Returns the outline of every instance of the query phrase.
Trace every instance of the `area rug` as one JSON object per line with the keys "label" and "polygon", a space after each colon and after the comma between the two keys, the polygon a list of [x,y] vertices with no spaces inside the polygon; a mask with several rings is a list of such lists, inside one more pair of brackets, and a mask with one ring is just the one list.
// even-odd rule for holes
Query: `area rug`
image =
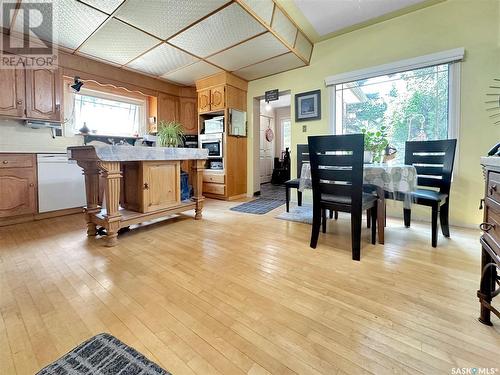
{"label": "area rug", "polygon": [[134,349],[128,346],[110,334],[105,333],[101,333],[84,342],[64,356],[40,371],[35,375],[111,375],[115,374],[126,375],[172,375]]}
{"label": "area rug", "polygon": [[275,217],[278,219],[289,221],[298,222],[309,224],[312,224],[312,215],[313,217],[312,209],[312,205],[304,205],[300,206],[296,206],[290,207],[290,212],[284,212]]}
{"label": "area rug", "polygon": [[284,201],[264,198],[259,198],[252,201],[244,203],[234,207],[231,207],[230,210],[244,213],[257,214],[262,215],[260,214],[265,214],[271,211],[284,204]]}

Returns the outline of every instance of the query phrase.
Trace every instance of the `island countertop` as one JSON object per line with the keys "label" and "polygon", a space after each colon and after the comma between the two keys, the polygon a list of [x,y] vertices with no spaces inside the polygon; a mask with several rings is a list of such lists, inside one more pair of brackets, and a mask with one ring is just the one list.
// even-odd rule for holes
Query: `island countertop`
{"label": "island countertop", "polygon": [[200,148],[185,148],[163,147],[138,147],[122,145],[106,145],[101,145],[72,146],[67,148],[68,156],[69,160],[75,160],[75,157],[82,151],[87,154],[95,152],[95,158],[104,161],[135,161],[185,160],[203,160],[208,158],[208,150]]}

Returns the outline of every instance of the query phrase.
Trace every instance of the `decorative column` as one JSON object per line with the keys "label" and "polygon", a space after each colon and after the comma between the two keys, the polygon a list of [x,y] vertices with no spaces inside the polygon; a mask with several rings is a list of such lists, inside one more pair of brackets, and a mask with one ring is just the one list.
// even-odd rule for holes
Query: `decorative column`
{"label": "decorative column", "polygon": [[203,174],[204,167],[205,161],[203,160],[193,160],[191,168],[193,177],[192,180],[194,195],[192,200],[196,202],[195,213],[195,219],[199,221],[202,217],[202,213],[203,205],[204,198],[202,194]]}
{"label": "decorative column", "polygon": [[87,225],[87,233],[88,237],[97,235],[96,224],[92,221],[92,217],[96,214],[100,212],[101,208],[98,203],[99,181],[99,174],[100,172],[96,161],[78,161],[77,164],[83,169],[83,173],[85,177],[86,199],[86,207],[84,208],[85,218]]}
{"label": "decorative column", "polygon": [[111,247],[117,245],[117,237],[120,226],[121,215],[119,212],[120,188],[121,179],[122,177],[120,169],[120,162],[106,162],[102,161],[98,163],[102,173],[102,177],[104,177],[105,185],[104,189],[107,214],[104,216],[106,223],[107,236],[106,246]]}

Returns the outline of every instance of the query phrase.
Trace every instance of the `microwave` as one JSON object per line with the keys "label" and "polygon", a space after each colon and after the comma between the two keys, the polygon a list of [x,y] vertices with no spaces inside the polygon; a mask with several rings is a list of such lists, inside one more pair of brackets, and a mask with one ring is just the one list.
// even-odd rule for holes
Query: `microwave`
{"label": "microwave", "polygon": [[223,158],[223,138],[221,133],[217,134],[204,134],[199,136],[200,147],[208,150],[208,158]]}
{"label": "microwave", "polygon": [[218,116],[210,119],[204,120],[204,133],[206,134],[223,133],[224,131],[224,116]]}

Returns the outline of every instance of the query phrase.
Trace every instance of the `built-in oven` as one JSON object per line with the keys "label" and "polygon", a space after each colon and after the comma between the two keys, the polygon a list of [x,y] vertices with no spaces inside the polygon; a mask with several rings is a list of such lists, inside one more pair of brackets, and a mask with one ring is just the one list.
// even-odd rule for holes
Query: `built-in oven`
{"label": "built-in oven", "polygon": [[219,134],[204,134],[199,136],[200,147],[208,150],[208,158],[223,158],[223,136],[220,132]]}

